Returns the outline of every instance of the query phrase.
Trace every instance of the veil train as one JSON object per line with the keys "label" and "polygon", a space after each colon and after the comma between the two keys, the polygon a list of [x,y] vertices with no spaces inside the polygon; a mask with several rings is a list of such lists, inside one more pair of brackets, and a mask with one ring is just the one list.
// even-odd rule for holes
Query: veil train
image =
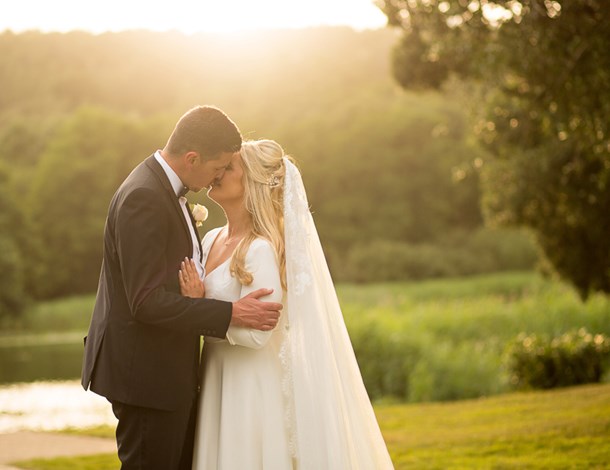
{"label": "veil train", "polygon": [[298,470],[375,470],[394,469],[367,394],[346,327],[334,286],[310,210],[300,172],[288,158],[284,157],[286,173],[284,183],[284,220],[287,282],[288,288],[284,311],[287,318],[280,355],[284,376],[283,383],[287,424],[290,436],[292,454],[296,460]]}

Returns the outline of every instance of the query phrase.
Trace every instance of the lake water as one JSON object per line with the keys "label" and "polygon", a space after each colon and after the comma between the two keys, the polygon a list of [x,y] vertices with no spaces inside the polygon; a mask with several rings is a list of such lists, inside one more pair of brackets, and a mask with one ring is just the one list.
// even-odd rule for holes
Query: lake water
{"label": "lake water", "polygon": [[16,338],[3,338],[0,342],[0,384],[5,384],[46,380],[60,380],[75,379],[80,377],[83,349],[82,341],[73,341],[71,336],[62,336],[56,335],[51,337],[41,336],[24,336]]}
{"label": "lake water", "polygon": [[0,338],[0,433],[14,432],[21,430],[59,430],[67,428],[81,428],[102,425],[116,425],[116,420],[107,400],[90,392],[85,392],[80,385],[80,375],[83,347],[81,334],[67,334],[65,335],[38,335]]}
{"label": "lake water", "polygon": [[68,428],[83,428],[104,425],[116,426],[116,419],[112,413],[110,404],[107,400],[91,392],[85,392],[80,385],[79,379],[70,381],[47,381],[6,385],[0,387],[0,433],[16,432],[22,430],[60,430]]}

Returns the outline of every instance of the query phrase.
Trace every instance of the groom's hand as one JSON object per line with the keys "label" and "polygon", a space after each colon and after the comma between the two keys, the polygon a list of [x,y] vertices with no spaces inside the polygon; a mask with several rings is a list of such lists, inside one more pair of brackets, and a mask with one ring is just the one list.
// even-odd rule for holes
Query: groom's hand
{"label": "groom's hand", "polygon": [[271,302],[264,302],[257,299],[270,294],[274,291],[271,289],[259,289],[233,303],[231,325],[256,329],[264,331],[272,330],[276,326],[279,319],[280,311],[283,307],[282,304]]}

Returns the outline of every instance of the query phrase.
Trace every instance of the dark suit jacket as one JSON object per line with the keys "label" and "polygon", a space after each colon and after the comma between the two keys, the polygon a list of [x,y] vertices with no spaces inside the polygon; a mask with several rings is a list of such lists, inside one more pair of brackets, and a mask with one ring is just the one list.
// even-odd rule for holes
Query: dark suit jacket
{"label": "dark suit jacket", "polygon": [[180,263],[184,258],[193,256],[192,238],[178,200],[160,164],[151,156],[134,169],[116,192],[110,204],[104,235],[103,260],[96,301],[85,346],[81,385],[107,398],[128,404],[165,410],[173,410],[191,401],[197,389],[200,352],[200,334],[224,338],[231,319],[231,303],[210,299],[194,299],[181,296],[177,276]]}

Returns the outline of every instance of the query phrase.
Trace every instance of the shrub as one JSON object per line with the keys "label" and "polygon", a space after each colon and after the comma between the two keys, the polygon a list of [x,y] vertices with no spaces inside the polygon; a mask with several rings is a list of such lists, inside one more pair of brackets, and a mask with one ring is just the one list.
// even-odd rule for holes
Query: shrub
{"label": "shrub", "polygon": [[554,338],[535,334],[527,335],[522,333],[510,344],[507,353],[507,364],[510,374],[511,384],[517,388],[526,389],[530,388],[545,389],[590,383],[600,382],[608,363],[610,355],[610,339],[602,334],[591,335],[584,327],[576,331],[571,331]]}
{"label": "shrub", "polygon": [[432,243],[412,243],[400,241],[377,239],[365,244],[356,244],[346,250],[346,255],[328,247],[326,252],[335,279],[340,281],[363,282],[381,282],[401,280],[418,280],[436,278],[453,277],[510,270],[528,270],[534,267],[537,257],[536,249],[527,234],[516,230],[493,230],[485,228],[470,232],[458,232],[445,235],[440,241]]}
{"label": "shrub", "polygon": [[425,244],[419,245],[382,240],[376,240],[367,245],[359,245],[351,249],[348,257],[345,275],[348,279],[358,282],[382,282],[403,279],[417,280],[421,279],[452,276],[456,273],[453,267],[440,247]]}
{"label": "shrub", "polygon": [[500,230],[487,228],[483,228],[475,232],[468,242],[468,249],[472,254],[487,255],[490,259],[490,271],[495,270],[527,270],[531,269],[536,265],[538,258],[538,252],[536,246],[533,241],[531,234],[523,230],[506,228]]}

